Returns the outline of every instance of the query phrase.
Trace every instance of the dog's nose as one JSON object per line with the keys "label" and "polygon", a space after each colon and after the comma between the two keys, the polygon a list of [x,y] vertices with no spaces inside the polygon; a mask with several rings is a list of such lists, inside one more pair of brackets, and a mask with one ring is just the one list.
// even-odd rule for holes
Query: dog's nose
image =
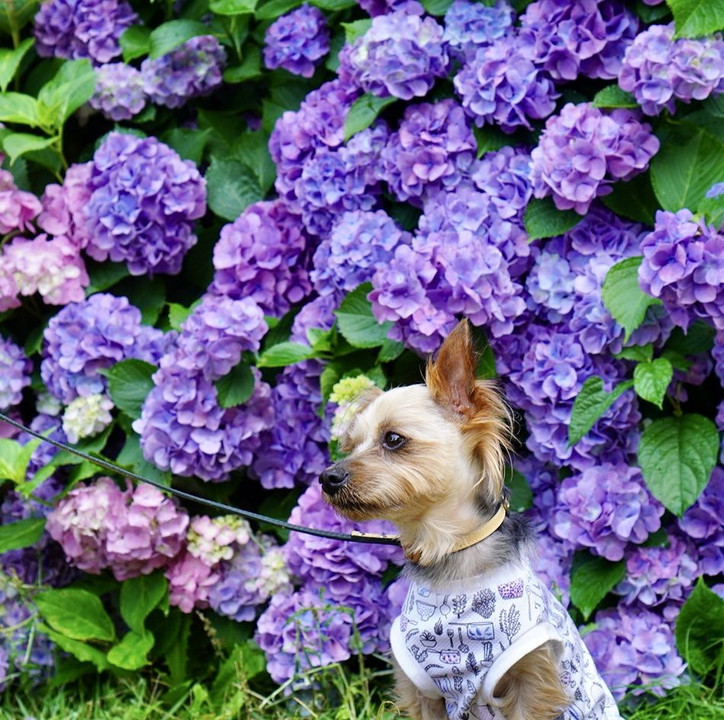
{"label": "dog's nose", "polygon": [[325,492],[329,495],[333,495],[339,491],[349,480],[349,473],[342,465],[336,464],[323,471],[320,476],[319,480]]}

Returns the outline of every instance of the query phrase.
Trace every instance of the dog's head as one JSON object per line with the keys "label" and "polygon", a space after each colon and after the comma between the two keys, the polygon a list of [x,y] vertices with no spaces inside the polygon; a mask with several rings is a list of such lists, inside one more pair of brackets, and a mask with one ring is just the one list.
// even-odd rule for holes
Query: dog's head
{"label": "dog's head", "polygon": [[431,514],[452,513],[451,522],[459,510],[475,507],[482,509],[495,508],[502,501],[504,469],[510,434],[509,411],[491,382],[476,380],[476,358],[467,321],[462,321],[442,344],[435,361],[428,361],[425,383],[369,393],[339,443],[346,457],[323,472],[320,478],[325,498],[343,515],[354,520],[387,519],[402,527],[424,523]]}

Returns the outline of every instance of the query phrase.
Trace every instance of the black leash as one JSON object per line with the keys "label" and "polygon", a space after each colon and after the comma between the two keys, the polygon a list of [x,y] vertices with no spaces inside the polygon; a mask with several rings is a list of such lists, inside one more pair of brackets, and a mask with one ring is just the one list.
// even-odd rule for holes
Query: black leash
{"label": "black leash", "polygon": [[287,530],[330,539],[371,544],[400,545],[398,538],[391,535],[380,535],[355,531],[349,534],[322,530],[294,524],[189,493],[179,490],[142,476],[102,459],[94,457],[62,442],[44,436],[0,412],[0,420],[31,436],[72,454],[99,467],[137,482],[143,482],[180,498],[201,504],[227,513],[236,515],[259,522],[266,523]]}

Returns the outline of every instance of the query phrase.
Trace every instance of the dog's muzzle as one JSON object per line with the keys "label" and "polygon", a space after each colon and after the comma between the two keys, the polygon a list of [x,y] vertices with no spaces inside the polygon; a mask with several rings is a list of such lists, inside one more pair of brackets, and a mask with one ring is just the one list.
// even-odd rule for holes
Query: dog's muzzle
{"label": "dog's muzzle", "polygon": [[347,469],[342,464],[338,463],[324,470],[319,477],[319,481],[323,488],[324,492],[331,496],[335,495],[338,491],[348,483],[350,475]]}

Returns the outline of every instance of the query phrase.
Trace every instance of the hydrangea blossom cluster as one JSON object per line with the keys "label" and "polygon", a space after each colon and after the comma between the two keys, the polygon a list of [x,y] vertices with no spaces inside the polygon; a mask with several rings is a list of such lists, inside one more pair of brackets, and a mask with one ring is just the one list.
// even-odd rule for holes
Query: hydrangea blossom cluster
{"label": "hydrangea blossom cluster", "polygon": [[163,347],[166,341],[161,339],[161,331],[142,327],[140,310],[130,304],[127,298],[104,293],[96,293],[83,302],[70,303],[60,310],[49,322],[44,332],[45,341],[41,366],[41,375],[49,392],[60,401],[67,404],[79,396],[86,396],[104,393],[108,381],[98,372],[121,360],[134,357],[154,363],[158,360],[158,349]]}
{"label": "hydrangea blossom cluster", "polygon": [[153,103],[172,108],[181,107],[189,99],[207,95],[215,90],[222,83],[222,73],[226,63],[226,52],[214,35],[199,35],[191,38],[175,49],[157,58],[147,58],[141,65],[141,73],[144,92]]}
{"label": "hydrangea blossom cluster", "polygon": [[595,660],[598,668],[616,699],[620,699],[628,692],[638,695],[648,691],[663,697],[665,690],[680,684],[685,665],[677,652],[673,633],[669,625],[658,615],[638,605],[628,606],[620,604],[617,608],[600,611],[594,617],[594,629],[584,636],[584,641]]}
{"label": "hydrangea blossom cluster", "polygon": [[149,485],[141,485],[134,489],[121,490],[110,478],[102,477],[91,485],[79,484],[64,497],[47,517],[47,531],[62,547],[69,562],[80,569],[95,574],[106,568],[110,568],[117,580],[122,580],[151,572],[155,569],[164,566],[181,551],[189,520],[187,514],[177,508],[174,502]]}
{"label": "hydrangea blossom cluster", "polygon": [[114,406],[113,402],[103,394],[94,394],[86,396],[80,396],[71,401],[67,406],[63,415],[63,429],[70,443],[76,443],[82,438],[93,437],[106,428],[112,421],[112,416],[110,412]]}
{"label": "hydrangea blossom cluster", "polygon": [[567,103],[557,115],[549,118],[537,146],[532,152],[532,180],[535,197],[541,198],[551,194],[558,209],[572,209],[584,216],[594,198],[609,193],[612,182],[629,179],[646,169],[651,158],[658,151],[660,143],[648,124],[639,122],[633,112],[625,109],[616,109],[607,114],[588,103],[575,104]]}
{"label": "hydrangea blossom cluster", "polygon": [[138,17],[126,0],[49,0],[41,4],[34,21],[35,48],[41,57],[55,57],[72,59],[89,58],[95,65],[102,65],[121,55],[120,37],[127,28],[137,22]]}
{"label": "hydrangea blossom cluster", "polygon": [[[40,212],[42,208],[41,203],[34,194],[17,189],[12,173],[0,168],[0,236],[15,230],[25,231],[32,230],[31,222]],[[4,157],[0,155],[0,162]]]}
{"label": "hydrangea blossom cluster", "polygon": [[385,179],[399,201],[416,200],[437,189],[444,187],[452,188],[459,183],[464,175],[468,174],[475,158],[477,144],[460,105],[450,98],[436,103],[425,103],[408,107],[397,131],[392,134],[382,153]]}
{"label": "hydrangea blossom cluster", "polygon": [[265,313],[275,316],[281,316],[310,293],[311,287],[305,260],[309,242],[305,233],[299,228],[298,216],[292,215],[281,201],[268,201],[252,204],[232,223],[225,225],[214,248],[213,262],[215,271],[212,287],[215,292],[237,300],[243,297],[253,299]]}
{"label": "hydrangea blossom cluster", "polygon": [[622,464],[602,463],[563,480],[558,493],[559,504],[555,509],[552,524],[553,531],[560,537],[580,546],[589,547],[591,551],[614,562],[623,558],[626,544],[630,542],[640,544],[645,541],[649,534],[659,529],[664,509],[649,493],[644,484],[639,469]]}
{"label": "hydrangea blossom cluster", "polygon": [[676,99],[688,103],[694,100],[701,100],[724,91],[724,42],[719,36],[699,38],[682,38],[674,39],[675,27],[673,22],[667,25],[653,25],[640,33],[626,50],[618,77],[619,87],[633,94],[646,115],[658,115],[664,107],[673,114]]}
{"label": "hydrangea blossom cluster", "polygon": [[273,22],[266,31],[263,55],[266,67],[271,69],[282,68],[293,74],[309,78],[314,74],[316,63],[329,52],[329,44],[330,36],[325,17],[319,9],[304,3],[302,6],[282,16]]}
{"label": "hydrangea blossom cluster", "polygon": [[642,239],[641,248],[644,257],[639,270],[639,282],[645,292],[661,299],[674,323],[686,329],[692,321],[698,317],[709,319],[719,330],[724,330],[724,237],[701,219],[696,219],[688,209],[682,209],[675,213],[662,210],[657,212],[654,230]]}
{"label": "hydrangea blossom cluster", "polygon": [[393,96],[407,100],[425,95],[432,87],[436,79],[445,75],[448,68],[449,59],[443,38],[444,30],[433,18],[410,13],[404,9],[375,17],[369,30],[353,43],[345,60],[349,65],[349,73],[356,83],[365,91],[381,96]]}
{"label": "hydrangea blossom cluster", "polygon": [[164,574],[169,583],[169,603],[185,613],[190,613],[196,608],[208,608],[208,600],[211,587],[218,581],[220,576],[214,567],[209,565],[201,559],[196,557],[185,549],[171,561]]}
{"label": "hydrangea blossom cluster", "polygon": [[491,6],[467,0],[455,0],[446,12],[444,19],[444,40],[451,56],[462,61],[474,58],[478,49],[491,45],[508,34],[513,26],[514,12],[510,5],[502,0]]}
{"label": "hydrangea blossom cluster", "polygon": [[128,120],[141,112],[146,104],[146,96],[141,72],[132,66],[120,62],[107,64],[96,69],[96,86],[93,94],[89,101],[90,105],[108,118],[115,121]]}
{"label": "hydrangea blossom cluster", "polygon": [[32,368],[32,363],[25,355],[22,349],[10,340],[0,337],[0,410],[4,411],[15,405],[19,404],[22,398],[22,390],[30,384],[30,375]]}
{"label": "hydrangea blossom cluster", "polygon": [[210,566],[214,566],[223,560],[230,560],[234,555],[234,545],[245,545],[249,543],[251,535],[251,529],[247,521],[238,516],[226,515],[213,518],[206,516],[197,516],[191,519],[190,525],[187,535],[187,549],[190,554],[198,558]]}
{"label": "hydrangea blossom cluster", "polygon": [[346,377],[337,382],[333,387],[329,397],[329,402],[336,405],[332,422],[331,431],[332,438],[339,439],[345,432],[351,420],[357,412],[360,406],[360,399],[376,385],[367,375],[361,374],[354,377]]}
{"label": "hydrangea blossom cluster", "polygon": [[109,134],[94,155],[89,181],[91,194],[86,207],[87,232],[91,235],[85,251],[93,258],[101,261],[126,262],[130,273],[135,275],[159,273],[177,274],[187,251],[195,244],[194,221],[203,216],[206,210],[206,190],[204,181],[193,162],[181,159],[177,153],[153,137],[142,138],[124,133],[114,132]]}

